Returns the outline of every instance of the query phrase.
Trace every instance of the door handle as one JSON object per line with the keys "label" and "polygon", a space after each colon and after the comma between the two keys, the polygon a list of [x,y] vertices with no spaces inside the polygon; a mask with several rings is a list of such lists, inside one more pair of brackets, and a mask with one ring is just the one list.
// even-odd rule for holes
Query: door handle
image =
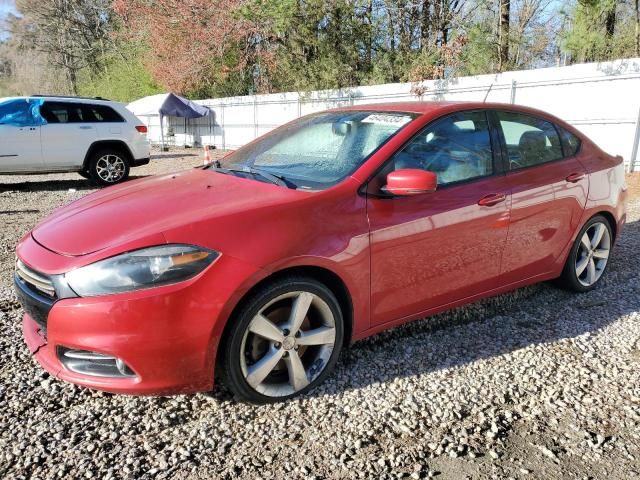
{"label": "door handle", "polygon": [[493,193],[487,195],[483,197],[478,201],[478,205],[483,206],[493,206],[506,200],[506,195],[502,193]]}
{"label": "door handle", "polygon": [[79,129],[88,130],[88,129],[92,129],[92,127],[90,126],[80,126]]}
{"label": "door handle", "polygon": [[581,172],[575,172],[573,173],[572,173],[566,177],[566,181],[572,183],[576,183],[585,178],[585,173]]}

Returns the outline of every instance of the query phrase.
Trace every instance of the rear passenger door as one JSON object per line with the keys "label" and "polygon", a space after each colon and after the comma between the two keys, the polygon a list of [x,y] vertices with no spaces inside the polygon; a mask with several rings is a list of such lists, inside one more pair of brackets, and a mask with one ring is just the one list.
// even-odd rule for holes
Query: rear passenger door
{"label": "rear passenger door", "polygon": [[97,136],[94,124],[87,116],[82,103],[58,101],[45,101],[40,110],[42,115],[47,122],[41,129],[42,152],[45,168],[58,169],[77,169],[81,168],[90,145],[96,140]]}
{"label": "rear passenger door", "polygon": [[547,274],[557,269],[557,261],[577,227],[582,215],[588,192],[588,177],[585,169],[568,144],[561,139],[561,130],[551,122],[533,115],[507,111],[495,111],[492,116],[499,129],[503,149],[507,181],[511,191],[511,216],[508,236],[502,263],[503,281],[508,284],[524,279]]}

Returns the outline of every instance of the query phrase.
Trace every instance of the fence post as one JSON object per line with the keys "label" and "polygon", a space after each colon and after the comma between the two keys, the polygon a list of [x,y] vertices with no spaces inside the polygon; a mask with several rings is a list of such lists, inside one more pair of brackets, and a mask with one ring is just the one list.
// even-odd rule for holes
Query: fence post
{"label": "fence post", "polygon": [[635,132],[631,155],[630,159],[629,172],[635,172],[635,165],[637,160],[640,141],[640,107],[638,110],[638,117],[636,123]]}
{"label": "fence post", "polygon": [[258,129],[257,104],[257,95],[254,95],[254,138],[258,138]]}
{"label": "fence post", "polygon": [[225,105],[221,104],[220,108],[221,112],[221,130],[222,150],[224,151],[226,150],[225,127]]}
{"label": "fence post", "polygon": [[299,92],[297,92],[297,114],[298,118],[302,116],[302,101],[301,96]]}
{"label": "fence post", "polygon": [[516,94],[517,82],[514,80],[512,80],[511,90],[510,103],[513,104],[515,103]]}

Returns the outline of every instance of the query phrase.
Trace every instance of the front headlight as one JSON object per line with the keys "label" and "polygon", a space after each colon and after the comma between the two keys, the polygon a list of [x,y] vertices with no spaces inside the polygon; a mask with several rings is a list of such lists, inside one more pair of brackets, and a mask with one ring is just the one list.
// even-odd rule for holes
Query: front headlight
{"label": "front headlight", "polygon": [[219,256],[217,252],[189,245],[174,244],[151,247],[129,252],[82,267],[65,274],[65,278],[70,287],[79,295],[83,297],[112,294],[176,283],[193,277],[202,271]]}

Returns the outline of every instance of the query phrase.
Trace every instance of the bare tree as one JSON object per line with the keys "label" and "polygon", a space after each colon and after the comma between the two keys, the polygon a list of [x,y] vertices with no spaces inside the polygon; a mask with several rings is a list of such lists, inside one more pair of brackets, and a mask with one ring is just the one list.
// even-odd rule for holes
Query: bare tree
{"label": "bare tree", "polygon": [[78,78],[80,71],[87,68],[94,73],[98,71],[101,65],[101,59],[109,39],[111,12],[110,2],[106,0],[17,0],[16,6],[22,15],[23,28],[12,31],[12,36],[19,39],[23,50],[33,49],[46,54],[51,64],[64,72],[73,93],[77,93],[78,85]]}

